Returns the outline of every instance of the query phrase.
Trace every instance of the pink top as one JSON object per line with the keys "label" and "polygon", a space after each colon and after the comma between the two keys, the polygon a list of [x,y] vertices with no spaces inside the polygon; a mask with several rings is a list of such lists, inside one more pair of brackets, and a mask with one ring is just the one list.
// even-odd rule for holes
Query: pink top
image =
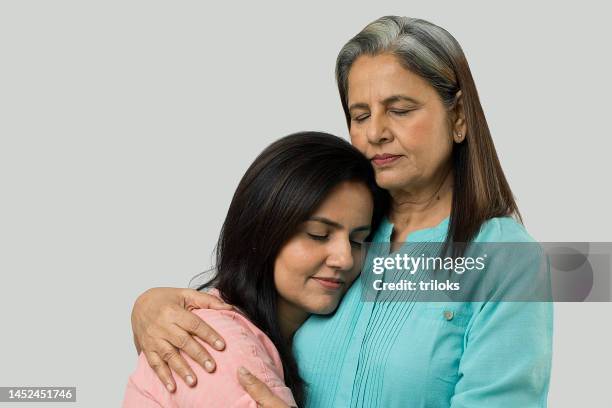
{"label": "pink top", "polygon": [[123,403],[123,408],[147,408],[151,407],[184,408],[193,407],[256,408],[257,404],[244,390],[237,380],[237,370],[242,365],[261,380],[280,398],[290,406],[296,406],[290,389],[285,385],[282,364],[277,350],[269,338],[251,322],[238,312],[207,309],[199,309],[192,311],[204,320],[224,338],[226,345],[225,351],[219,352],[207,346],[207,349],[217,363],[215,372],[210,374],[183,352],[180,353],[190,365],[198,379],[198,384],[192,388],[188,386],[180,379],[176,380],[177,388],[174,393],[168,392],[147,361],[143,353],[139,356],[136,370],[129,378]]}

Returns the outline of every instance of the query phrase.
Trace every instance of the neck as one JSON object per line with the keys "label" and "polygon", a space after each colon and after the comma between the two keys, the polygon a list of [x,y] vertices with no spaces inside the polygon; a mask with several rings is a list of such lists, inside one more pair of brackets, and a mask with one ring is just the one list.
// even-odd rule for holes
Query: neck
{"label": "neck", "polygon": [[285,341],[289,344],[291,344],[294,335],[298,328],[302,325],[309,315],[306,311],[297,307],[283,299],[279,297],[278,302],[278,315],[281,332]]}
{"label": "neck", "polygon": [[404,241],[409,232],[420,229],[434,226],[450,215],[452,203],[453,174],[451,168],[445,172],[433,182],[422,188],[408,188],[393,190],[390,191],[391,199],[391,210],[389,218],[394,225],[398,236],[393,238],[400,241]]}

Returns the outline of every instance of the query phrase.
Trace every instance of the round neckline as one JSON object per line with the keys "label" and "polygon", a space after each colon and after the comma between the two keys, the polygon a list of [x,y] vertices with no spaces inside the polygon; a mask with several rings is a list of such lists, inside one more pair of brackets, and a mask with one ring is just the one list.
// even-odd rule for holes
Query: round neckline
{"label": "round neckline", "polygon": [[[425,228],[413,231],[409,233],[404,242],[417,242],[421,240],[427,240],[441,236],[445,237],[447,233],[450,216],[447,216],[436,225],[432,227]],[[391,235],[395,226],[386,215],[383,219],[384,232],[383,236],[387,242],[391,242]]]}

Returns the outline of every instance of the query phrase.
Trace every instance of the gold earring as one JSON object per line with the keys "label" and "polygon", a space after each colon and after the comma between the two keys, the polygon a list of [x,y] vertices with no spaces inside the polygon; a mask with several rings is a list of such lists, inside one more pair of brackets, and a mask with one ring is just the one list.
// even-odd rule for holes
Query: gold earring
{"label": "gold earring", "polygon": [[460,142],[464,139],[463,138],[461,133],[458,133],[456,139],[454,139],[458,142]]}

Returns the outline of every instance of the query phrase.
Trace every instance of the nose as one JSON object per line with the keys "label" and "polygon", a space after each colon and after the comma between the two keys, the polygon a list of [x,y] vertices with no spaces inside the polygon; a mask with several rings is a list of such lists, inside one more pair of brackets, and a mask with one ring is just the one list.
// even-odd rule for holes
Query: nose
{"label": "nose", "polygon": [[366,133],[368,141],[373,144],[380,144],[385,143],[391,140],[391,134],[387,127],[386,119],[385,115],[379,113],[371,112],[369,120],[367,126]]}
{"label": "nose", "polygon": [[327,266],[336,269],[345,270],[347,271],[353,269],[354,262],[351,243],[348,237],[337,238],[330,246],[329,253],[326,262]]}

